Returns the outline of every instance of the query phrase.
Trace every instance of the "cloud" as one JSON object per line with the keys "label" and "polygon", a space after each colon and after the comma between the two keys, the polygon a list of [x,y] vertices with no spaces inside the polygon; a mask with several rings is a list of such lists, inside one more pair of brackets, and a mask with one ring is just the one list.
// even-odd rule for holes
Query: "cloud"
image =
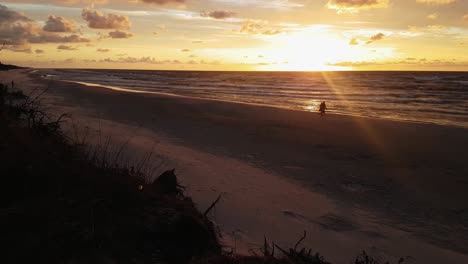
{"label": "cloud", "polygon": [[464,22],[465,21],[468,21],[468,14],[465,14],[463,17]]}
{"label": "cloud", "polygon": [[62,62],[67,63],[72,63],[76,62],[76,59],[74,58],[70,58],[66,59]]}
{"label": "cloud", "polygon": [[352,38],[349,43],[349,45],[358,45],[359,43],[356,38]]}
{"label": "cloud", "polygon": [[107,49],[99,48],[95,51],[105,53],[110,52],[110,49]]}
{"label": "cloud", "polygon": [[376,8],[384,8],[388,7],[389,1],[390,0],[329,0],[327,4],[328,9],[333,9],[337,10],[338,13],[355,13],[361,10]]}
{"label": "cloud", "polygon": [[35,52],[37,54],[44,54],[45,52],[45,51],[40,49],[36,49]]}
{"label": "cloud", "polygon": [[9,23],[7,24],[0,24],[0,42],[4,42],[10,45],[23,45],[29,43],[68,43],[89,42],[90,40],[75,34],[64,36],[47,32],[42,30],[36,23]]}
{"label": "cloud", "polygon": [[224,19],[232,17],[236,15],[234,12],[219,10],[215,11],[209,12],[202,12],[201,15],[203,17],[209,17],[215,19]]}
{"label": "cloud", "polygon": [[91,4],[94,5],[101,5],[106,4],[110,2],[110,0],[3,0],[2,2],[24,3],[43,4],[50,4],[66,6],[87,5]]}
{"label": "cloud", "polygon": [[152,4],[155,4],[162,5],[175,3],[176,4],[184,4],[185,2],[185,0],[137,0],[140,2]]}
{"label": "cloud", "polygon": [[457,0],[416,0],[416,2],[421,3],[435,5],[444,5],[453,3]]}
{"label": "cloud", "polygon": [[75,26],[76,28],[74,21],[69,20],[63,17],[58,16],[50,15],[47,20],[45,25],[43,28],[44,31],[51,32],[75,32]]}
{"label": "cloud", "polygon": [[70,51],[78,50],[78,48],[67,45],[61,45],[57,46],[58,51],[59,50],[63,50]]}
{"label": "cloud", "polygon": [[13,52],[26,53],[32,53],[32,51],[31,47],[27,46],[8,46],[6,49]]}
{"label": "cloud", "polygon": [[22,46],[34,43],[66,43],[89,42],[89,40],[80,36],[75,34],[69,35],[62,35],[51,32],[44,31],[36,22],[23,15],[4,6],[0,5],[0,23],[0,41],[9,45]]}
{"label": "cloud", "polygon": [[112,31],[108,33],[108,35],[110,38],[117,39],[121,39],[130,38],[134,35],[132,33],[115,30],[117,31]]}
{"label": "cloud", "polygon": [[262,34],[265,35],[276,35],[281,33],[283,32],[279,29],[270,29],[263,31]]}
{"label": "cloud", "polygon": [[185,52],[191,52],[191,50],[189,49],[183,49],[180,51]]}
{"label": "cloud", "polygon": [[265,22],[263,21],[251,20],[247,20],[243,22],[240,31],[241,33],[256,34],[261,31],[264,26]]}
{"label": "cloud", "polygon": [[366,43],[366,44],[370,44],[376,41],[383,39],[386,36],[382,33],[378,33],[378,34],[371,36],[371,37]]}
{"label": "cloud", "polygon": [[430,14],[426,17],[429,19],[434,20],[438,18],[439,17],[438,13],[434,13]]}
{"label": "cloud", "polygon": [[280,29],[274,28],[268,28],[268,23],[267,21],[259,20],[246,20],[242,23],[240,31],[241,33],[252,34],[253,34],[274,35],[279,34],[282,32]]}
{"label": "cloud", "polygon": [[212,0],[210,1],[216,2],[220,4],[225,4],[234,5],[256,9],[257,8],[280,9],[284,9],[297,8],[304,7],[304,4],[288,0]]}
{"label": "cloud", "polygon": [[113,14],[112,13],[108,14],[104,14],[98,11],[92,10],[88,8],[84,8],[82,12],[82,18],[88,22],[88,27],[96,29],[121,29],[125,30],[130,28],[131,23],[128,17],[123,15]]}
{"label": "cloud", "polygon": [[0,23],[9,23],[17,21],[22,21],[27,22],[32,21],[32,20],[22,14],[12,10],[5,6],[0,4]]}
{"label": "cloud", "polygon": [[446,29],[447,27],[443,25],[428,25],[427,28],[428,30],[435,31],[440,31]]}
{"label": "cloud", "polygon": [[439,59],[431,60],[424,58],[406,58],[404,59],[395,60],[387,61],[344,61],[326,64],[331,66],[354,67],[362,67],[377,66],[382,67],[380,66],[401,65],[422,67],[426,66],[433,67],[468,67],[468,61],[462,61],[455,59],[451,59],[441,60]]}
{"label": "cloud", "polygon": [[101,60],[98,62],[111,63],[138,63],[157,64],[180,64],[181,62],[177,60],[165,60],[163,61],[157,60],[153,57],[142,57],[141,58],[131,57],[119,58],[116,60],[109,58]]}

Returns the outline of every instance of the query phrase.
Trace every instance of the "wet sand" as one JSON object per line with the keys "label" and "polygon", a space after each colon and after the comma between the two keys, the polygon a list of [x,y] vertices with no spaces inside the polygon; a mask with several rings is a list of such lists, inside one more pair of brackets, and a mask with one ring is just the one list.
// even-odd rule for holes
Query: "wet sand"
{"label": "wet sand", "polygon": [[305,229],[309,234],[304,244],[318,251],[331,261],[346,263],[363,249],[390,259],[409,256],[410,263],[468,263],[468,257],[468,171],[468,134],[466,129],[337,115],[325,115],[260,106],[163,95],[136,94],[79,84],[45,80],[25,70],[0,73],[2,80],[14,79],[16,84],[27,91],[36,88],[50,87],[44,96],[44,102],[54,114],[69,113],[73,121],[120,141],[131,138],[130,149],[135,156],[146,154],[154,146],[159,158],[165,162],[158,169],[176,167],[182,182],[197,204],[204,210],[221,192],[224,196],[212,216],[224,234],[224,241],[243,254],[263,244],[263,234],[283,246],[292,246]]}

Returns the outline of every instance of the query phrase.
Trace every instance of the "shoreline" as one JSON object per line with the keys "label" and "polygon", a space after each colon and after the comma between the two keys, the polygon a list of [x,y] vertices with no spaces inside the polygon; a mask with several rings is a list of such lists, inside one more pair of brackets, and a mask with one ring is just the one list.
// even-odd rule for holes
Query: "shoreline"
{"label": "shoreline", "polygon": [[[178,97],[196,100],[203,100],[237,104],[242,105],[247,105],[263,107],[268,107],[286,110],[320,114],[317,111],[319,110],[312,111],[299,108],[295,108],[291,107],[270,105],[266,104],[252,103],[238,101],[234,101],[211,98],[207,98],[185,95],[139,90],[134,90],[117,86],[104,85],[100,84],[76,81],[60,80],[54,80],[56,81],[67,82],[72,83],[79,84],[90,87],[97,87],[111,90],[116,91],[140,94],[144,94],[160,96]],[[453,124],[436,122],[426,121],[418,121],[409,119],[397,118],[391,118],[361,115],[343,112],[340,112],[335,110],[329,111],[331,110],[327,111],[327,115],[347,116],[349,117],[366,118],[376,120],[386,120],[396,122],[409,123],[420,124],[435,125],[445,127],[450,127],[468,129],[466,126]],[[52,78],[47,80],[53,80]],[[44,79],[44,77],[39,77]]]}
{"label": "shoreline", "polygon": [[[50,83],[54,89],[49,91],[51,104],[57,110],[72,110],[74,117],[102,122],[105,133],[124,134],[132,127],[144,127],[138,133],[135,148],[141,150],[153,140],[159,140],[158,147],[176,165],[181,165],[183,172],[196,177],[183,179],[193,191],[194,197],[202,207],[212,201],[214,193],[227,192],[227,197],[217,212],[221,225],[233,231],[240,226],[242,240],[262,242],[262,236],[266,235],[281,243],[296,240],[302,229],[307,229],[320,238],[307,242],[328,256],[337,249],[345,255],[372,246],[392,256],[414,254],[421,263],[435,263],[439,260],[451,259],[453,263],[462,263],[467,260],[466,249],[460,241],[464,234],[461,229],[454,229],[449,232],[461,236],[445,242],[431,232],[440,233],[441,223],[450,224],[451,210],[464,212],[466,205],[453,203],[464,200],[465,182],[458,182],[466,171],[463,159],[466,155],[467,140],[464,129],[440,126],[331,115],[323,119],[310,113],[260,106],[221,102],[214,102],[198,99],[135,95],[54,81]],[[422,223],[417,214],[431,212],[436,219]],[[17,84],[32,87],[35,82],[23,74],[22,81]],[[239,209],[239,215],[229,211]],[[434,253],[425,252],[429,247]],[[412,252],[402,253],[409,248]]]}

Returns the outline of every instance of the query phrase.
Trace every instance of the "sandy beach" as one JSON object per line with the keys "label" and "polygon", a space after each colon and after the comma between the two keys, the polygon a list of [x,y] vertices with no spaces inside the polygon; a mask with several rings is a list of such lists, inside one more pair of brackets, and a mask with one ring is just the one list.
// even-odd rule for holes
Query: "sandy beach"
{"label": "sandy beach", "polygon": [[48,89],[43,96],[48,111],[58,116],[67,112],[69,119],[65,125],[71,132],[73,123],[112,138],[117,144],[131,138],[127,155],[137,159],[153,149],[160,162],[159,170],[175,168],[188,193],[201,209],[207,208],[219,194],[223,195],[212,216],[222,233],[224,242],[237,253],[246,253],[262,246],[264,236],[281,245],[293,245],[306,229],[308,236],[304,243],[336,263],[346,263],[363,249],[385,259],[393,260],[403,257],[410,263],[468,263],[468,172],[468,132],[463,128],[374,119],[341,115],[327,115],[261,106],[164,95],[131,93],[73,83],[47,80],[31,70],[17,70],[0,73],[2,80],[14,80],[18,87],[27,91]]}

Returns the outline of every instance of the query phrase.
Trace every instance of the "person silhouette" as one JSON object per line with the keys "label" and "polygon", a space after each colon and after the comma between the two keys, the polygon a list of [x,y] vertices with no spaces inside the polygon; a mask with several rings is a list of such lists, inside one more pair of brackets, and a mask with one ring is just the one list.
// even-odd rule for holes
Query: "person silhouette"
{"label": "person silhouette", "polygon": [[11,84],[12,89],[14,89],[14,85],[15,85],[14,81],[12,79]]}
{"label": "person silhouette", "polygon": [[324,115],[327,108],[326,105],[325,101],[324,101],[320,104],[319,111],[321,115]]}

